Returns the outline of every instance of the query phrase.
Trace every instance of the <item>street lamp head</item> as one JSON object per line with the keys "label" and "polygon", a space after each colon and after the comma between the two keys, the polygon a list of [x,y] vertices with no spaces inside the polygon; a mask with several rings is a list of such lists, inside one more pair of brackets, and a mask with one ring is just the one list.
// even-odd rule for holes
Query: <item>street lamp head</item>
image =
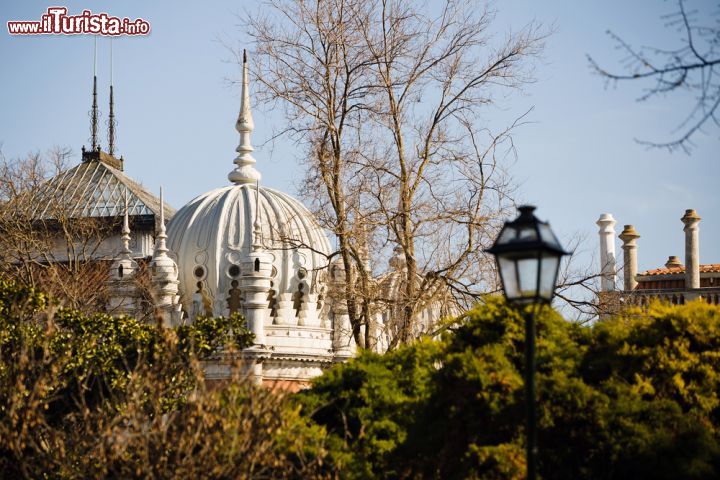
{"label": "street lamp head", "polygon": [[554,294],[561,257],[567,255],[547,222],[540,221],[534,214],[535,206],[518,206],[519,215],[515,220],[505,223],[493,246],[485,251],[495,256],[506,298],[512,303],[523,304],[538,302],[550,302]]}

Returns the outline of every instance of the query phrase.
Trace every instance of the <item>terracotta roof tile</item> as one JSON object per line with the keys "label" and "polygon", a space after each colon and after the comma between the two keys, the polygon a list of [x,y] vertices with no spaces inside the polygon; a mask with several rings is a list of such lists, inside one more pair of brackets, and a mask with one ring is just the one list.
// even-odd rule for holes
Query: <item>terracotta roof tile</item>
{"label": "terracotta roof tile", "polygon": [[[654,276],[667,275],[682,274],[686,271],[684,266],[680,266],[678,267],[673,267],[669,268],[665,267],[649,270],[641,273],[638,275],[645,276]],[[704,265],[700,265],[700,273],[720,273],[720,264],[706,264]]]}

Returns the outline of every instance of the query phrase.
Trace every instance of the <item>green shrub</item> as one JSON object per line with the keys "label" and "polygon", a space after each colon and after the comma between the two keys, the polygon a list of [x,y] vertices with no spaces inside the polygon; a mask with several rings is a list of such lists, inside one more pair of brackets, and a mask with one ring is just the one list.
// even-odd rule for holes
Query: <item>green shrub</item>
{"label": "green shrub", "polygon": [[[587,328],[566,321],[547,307],[537,317],[537,375],[540,473],[543,478],[575,479],[580,478],[718,478],[720,474],[720,447],[718,394],[720,387],[720,308],[697,302],[685,306],[651,305],[648,311],[634,310]],[[441,342],[423,341],[384,356],[365,354],[317,378],[312,389],[298,396],[308,415],[327,429],[331,439],[331,457],[349,478],[525,478],[524,438],[525,406],[523,386],[524,351],[524,322],[522,314],[497,298],[490,298],[448,327],[449,331]]]}
{"label": "green shrub", "polygon": [[277,392],[254,387],[245,379],[239,359],[233,366],[234,379],[209,390],[203,379],[202,361],[221,347],[231,362],[236,351],[254,340],[241,317],[204,319],[175,330],[144,324],[127,317],[115,318],[102,314],[88,316],[77,311],[59,308],[42,293],[0,281],[0,478],[322,478],[329,475],[323,461],[326,454],[324,430],[301,416],[298,409]]}

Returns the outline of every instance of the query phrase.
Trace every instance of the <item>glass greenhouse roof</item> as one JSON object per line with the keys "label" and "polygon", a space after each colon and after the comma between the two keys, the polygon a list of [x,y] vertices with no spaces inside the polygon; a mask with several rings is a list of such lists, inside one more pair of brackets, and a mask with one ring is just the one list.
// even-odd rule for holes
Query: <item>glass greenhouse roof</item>
{"label": "glass greenhouse roof", "polygon": [[[100,161],[87,161],[56,176],[45,183],[34,195],[34,208],[32,216],[37,219],[97,217],[118,217],[124,215],[126,198],[130,216],[159,215],[160,204],[158,198],[120,171]],[[166,205],[166,216],[172,217],[174,210]]]}

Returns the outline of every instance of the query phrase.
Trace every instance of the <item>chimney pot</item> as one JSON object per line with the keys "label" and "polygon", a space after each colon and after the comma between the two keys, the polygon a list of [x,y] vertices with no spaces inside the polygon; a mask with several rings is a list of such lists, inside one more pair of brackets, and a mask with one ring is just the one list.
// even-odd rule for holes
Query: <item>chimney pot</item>
{"label": "chimney pot", "polygon": [[637,240],[640,236],[632,225],[626,225],[623,231],[618,237],[623,241],[624,263],[623,269],[624,275],[624,291],[631,291],[635,289],[637,285],[636,277],[637,273]]}
{"label": "chimney pot", "polygon": [[669,256],[669,257],[665,265],[666,268],[676,268],[684,266],[681,263],[678,256]]}
{"label": "chimney pot", "polygon": [[687,290],[700,288],[699,253],[699,229],[698,225],[701,219],[694,209],[687,209],[681,220],[684,224],[685,240],[685,287]]}
{"label": "chimney pot", "polygon": [[616,222],[611,213],[605,213],[600,216],[596,223],[599,226],[600,252],[601,287],[601,291],[606,292],[615,290],[616,272],[616,262],[615,243],[614,239]]}

